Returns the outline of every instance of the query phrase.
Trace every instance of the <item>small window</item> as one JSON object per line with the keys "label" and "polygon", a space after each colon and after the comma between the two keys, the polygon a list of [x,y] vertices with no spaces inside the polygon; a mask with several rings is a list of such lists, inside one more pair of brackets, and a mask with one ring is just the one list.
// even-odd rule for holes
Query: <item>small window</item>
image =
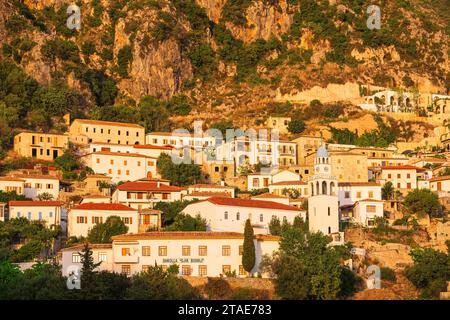
{"label": "small window", "polygon": [[182,246],[182,256],[190,256],[191,247],[189,246]]}
{"label": "small window", "polygon": [[229,245],[225,245],[223,246],[222,247],[222,256],[230,256],[231,254],[231,247]]}
{"label": "small window", "polygon": [[127,275],[127,276],[131,274],[131,266],[129,265],[122,265],[122,274]]}
{"label": "small window", "polygon": [[206,276],[207,274],[207,266],[205,265],[199,265],[198,270],[198,275],[201,276]]}
{"label": "small window", "polygon": [[191,273],[191,267],[188,265],[183,265],[182,268],[182,275],[187,276],[189,276]]}
{"label": "small window", "polygon": [[81,258],[79,254],[77,253],[72,253],[72,263],[79,263],[81,262]]}
{"label": "small window", "polygon": [[107,262],[107,253],[103,252],[99,252],[99,255],[98,260],[102,262]]}
{"label": "small window", "polygon": [[167,256],[167,246],[159,246],[158,251],[159,256]]}
{"label": "small window", "polygon": [[240,220],[240,214],[238,211],[236,214],[236,220]]}
{"label": "small window", "polygon": [[130,250],[130,248],[122,248],[121,251],[122,256],[129,256],[131,255]]}
{"label": "small window", "polygon": [[151,251],[150,246],[143,246],[142,249],[142,256],[149,256],[151,255]]}
{"label": "small window", "polygon": [[227,274],[231,272],[231,266],[229,265],[223,265],[222,268],[222,272],[223,274]]}
{"label": "small window", "polygon": [[206,256],[207,254],[207,246],[199,246],[198,251],[199,256]]}
{"label": "small window", "polygon": [[264,215],[262,214],[260,214],[260,220],[259,218],[260,222],[262,222],[264,221]]}
{"label": "small window", "polygon": [[228,220],[228,212],[225,212],[224,215],[224,220]]}
{"label": "small window", "polygon": [[242,256],[243,254],[243,245],[239,245],[239,255]]}

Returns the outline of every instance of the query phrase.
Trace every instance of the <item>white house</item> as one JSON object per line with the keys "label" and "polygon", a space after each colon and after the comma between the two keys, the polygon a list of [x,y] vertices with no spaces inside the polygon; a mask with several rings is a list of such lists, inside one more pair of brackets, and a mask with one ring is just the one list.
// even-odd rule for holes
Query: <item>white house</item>
{"label": "white house", "polygon": [[62,223],[62,218],[65,218],[66,212],[63,207],[63,203],[59,201],[9,201],[9,218],[25,218],[31,221],[38,221],[45,222],[46,227],[50,227],[53,225],[61,225],[64,229],[65,227]]}
{"label": "white house", "polygon": [[[210,277],[226,276],[235,273],[237,277],[244,277],[248,276],[242,265],[242,259],[244,235],[240,233],[230,232],[145,232],[147,233],[121,235],[113,237],[112,245],[92,245],[94,262],[102,262],[98,270],[107,270],[129,275],[144,271],[156,264],[166,271],[170,265],[179,265],[179,276]],[[254,235],[255,251],[255,265],[251,273],[260,273],[260,263],[264,255],[270,255],[278,249],[279,237],[268,235]],[[83,248],[80,246],[62,249],[62,269],[64,275],[68,275],[72,264],[81,269],[79,253]],[[267,277],[267,274],[261,274],[262,277]]]}
{"label": "white house", "polygon": [[157,181],[153,182],[139,181],[127,182],[117,187],[116,191],[112,194],[112,200],[114,203],[118,203],[137,209],[152,208],[155,203],[160,202],[171,202],[181,200],[183,195],[187,194],[187,190],[184,188],[173,186]]}
{"label": "white house", "polygon": [[19,195],[24,195],[24,189],[25,180],[23,179],[12,177],[0,177],[0,190],[4,192],[14,192]]}
{"label": "white house", "polygon": [[[81,257],[82,251],[84,247],[84,243],[83,245],[76,245],[71,247],[65,248],[61,250],[61,258],[60,262],[62,266],[62,272],[63,276],[68,276],[75,271],[74,268],[82,269]],[[108,243],[109,244],[89,244],[89,246],[92,251],[92,256],[94,263],[100,263],[96,270],[97,271],[114,271],[113,263],[112,244]]]}
{"label": "white house", "polygon": [[228,198],[212,197],[205,200],[190,204],[182,211],[194,217],[198,215],[207,220],[207,231],[224,232],[243,232],[247,218],[249,218],[254,229],[255,234],[269,234],[269,224],[273,217],[277,217],[282,221],[285,219],[292,224],[296,216],[301,216],[305,221],[306,217],[306,212],[298,208],[291,206],[271,201],[253,200],[248,199]]}
{"label": "white house", "polygon": [[309,192],[309,186],[306,182],[297,180],[295,181],[285,181],[273,183],[269,185],[269,192],[273,194],[280,195],[291,195],[291,197],[294,192],[298,193],[298,196],[301,197],[305,198],[309,197],[310,193]]}
{"label": "white house", "polygon": [[151,157],[157,158],[163,153],[170,154],[173,147],[169,146],[149,145],[151,144],[126,145],[112,144],[96,142],[97,143],[91,143],[87,146],[85,150],[87,154],[101,151],[105,152],[124,153],[138,154]]}
{"label": "white house", "polygon": [[418,188],[418,174],[425,172],[428,170],[409,165],[404,165],[402,166],[387,166],[381,168],[381,177],[379,181],[383,185],[388,181],[392,182],[394,188],[398,189],[411,190]]}
{"label": "white house", "polygon": [[59,198],[59,191],[60,185],[59,178],[55,176],[47,175],[32,175],[18,174],[14,174],[12,177],[24,180],[24,195],[28,198],[36,200],[40,194],[46,193],[50,194],[53,198],[55,200]]}
{"label": "white house", "polygon": [[433,191],[437,192],[441,197],[450,195],[450,176],[438,176],[429,180],[430,184],[430,189]]}
{"label": "white house", "polygon": [[139,215],[137,210],[118,203],[85,203],[74,207],[68,212],[68,235],[77,237],[82,236],[86,237],[90,229],[97,224],[105,222],[108,217],[113,216],[119,216],[128,228],[129,233],[138,233]]}
{"label": "white house", "polygon": [[381,185],[373,182],[342,182],[338,184],[338,192],[339,204],[341,211],[341,218],[343,219],[347,218],[356,223],[366,226],[373,226],[374,219],[381,216],[382,218],[384,213],[382,196]]}
{"label": "white house", "polygon": [[380,200],[370,199],[363,199],[365,200],[360,200],[355,203],[353,211],[353,218],[352,216],[353,221],[364,226],[371,227],[375,225],[374,223],[376,218],[383,217],[384,214],[383,209],[383,205],[384,201]]}
{"label": "white house", "polygon": [[290,181],[300,181],[301,179],[300,174],[287,170],[280,170],[282,171],[255,173],[247,175],[247,190],[252,190],[268,188],[273,184],[285,182]]}
{"label": "white house", "polygon": [[96,174],[104,174],[112,178],[112,182],[116,183],[120,181],[134,181],[143,178],[156,176],[156,159],[157,158],[134,153],[124,153],[103,151],[93,152],[82,157],[84,164],[93,169]]}

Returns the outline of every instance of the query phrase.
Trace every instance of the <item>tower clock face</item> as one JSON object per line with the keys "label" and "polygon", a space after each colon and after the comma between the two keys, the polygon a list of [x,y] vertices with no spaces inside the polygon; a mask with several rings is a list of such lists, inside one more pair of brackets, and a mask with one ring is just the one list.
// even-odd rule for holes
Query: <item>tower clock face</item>
{"label": "tower clock face", "polygon": [[328,167],[325,167],[324,170],[326,172],[328,172]]}
{"label": "tower clock face", "polygon": [[318,172],[320,171],[320,167],[318,166],[317,165],[315,169],[317,173]]}

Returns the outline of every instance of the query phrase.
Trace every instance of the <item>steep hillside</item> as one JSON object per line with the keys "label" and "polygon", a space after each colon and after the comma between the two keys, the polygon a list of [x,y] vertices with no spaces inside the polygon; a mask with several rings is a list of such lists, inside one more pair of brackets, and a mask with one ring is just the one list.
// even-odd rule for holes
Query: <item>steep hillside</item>
{"label": "steep hillside", "polygon": [[[204,119],[208,122],[232,121],[234,125],[245,126],[254,125],[255,120],[273,112],[271,105],[277,96],[297,93],[316,86],[325,87],[330,84],[360,83],[394,87],[414,88],[435,92],[446,92],[450,89],[448,57],[449,29],[449,10],[446,0],[412,0],[374,1],[382,10],[382,30],[369,30],[366,25],[367,14],[365,1],[355,0],[149,0],[80,0],[82,26],[79,32],[66,28],[66,7],[72,1],[56,0],[33,1],[1,0],[0,31],[1,59],[17,65],[44,87],[66,88],[77,102],[65,107],[72,115],[143,122],[150,130],[167,128],[166,117],[170,116],[173,124],[192,125],[192,119]],[[161,118],[147,118],[135,115],[148,110],[165,115]],[[7,107],[14,107],[14,101],[0,94]],[[30,128],[28,122],[18,121],[19,126]],[[23,110],[18,119],[30,117]],[[120,105],[120,109],[107,106]],[[294,105],[289,112],[296,111]]]}

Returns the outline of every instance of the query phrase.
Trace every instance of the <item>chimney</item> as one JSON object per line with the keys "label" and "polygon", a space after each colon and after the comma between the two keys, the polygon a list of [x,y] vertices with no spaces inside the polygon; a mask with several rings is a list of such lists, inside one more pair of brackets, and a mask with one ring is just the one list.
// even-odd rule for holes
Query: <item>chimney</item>
{"label": "chimney", "polygon": [[220,183],[221,186],[225,186],[225,181],[223,180],[221,180]]}
{"label": "chimney", "polygon": [[70,113],[68,113],[64,115],[63,118],[67,127],[71,126],[70,125],[70,119],[71,121]]}
{"label": "chimney", "polygon": [[161,182],[159,181],[157,181],[157,188],[161,188],[160,187]]}

